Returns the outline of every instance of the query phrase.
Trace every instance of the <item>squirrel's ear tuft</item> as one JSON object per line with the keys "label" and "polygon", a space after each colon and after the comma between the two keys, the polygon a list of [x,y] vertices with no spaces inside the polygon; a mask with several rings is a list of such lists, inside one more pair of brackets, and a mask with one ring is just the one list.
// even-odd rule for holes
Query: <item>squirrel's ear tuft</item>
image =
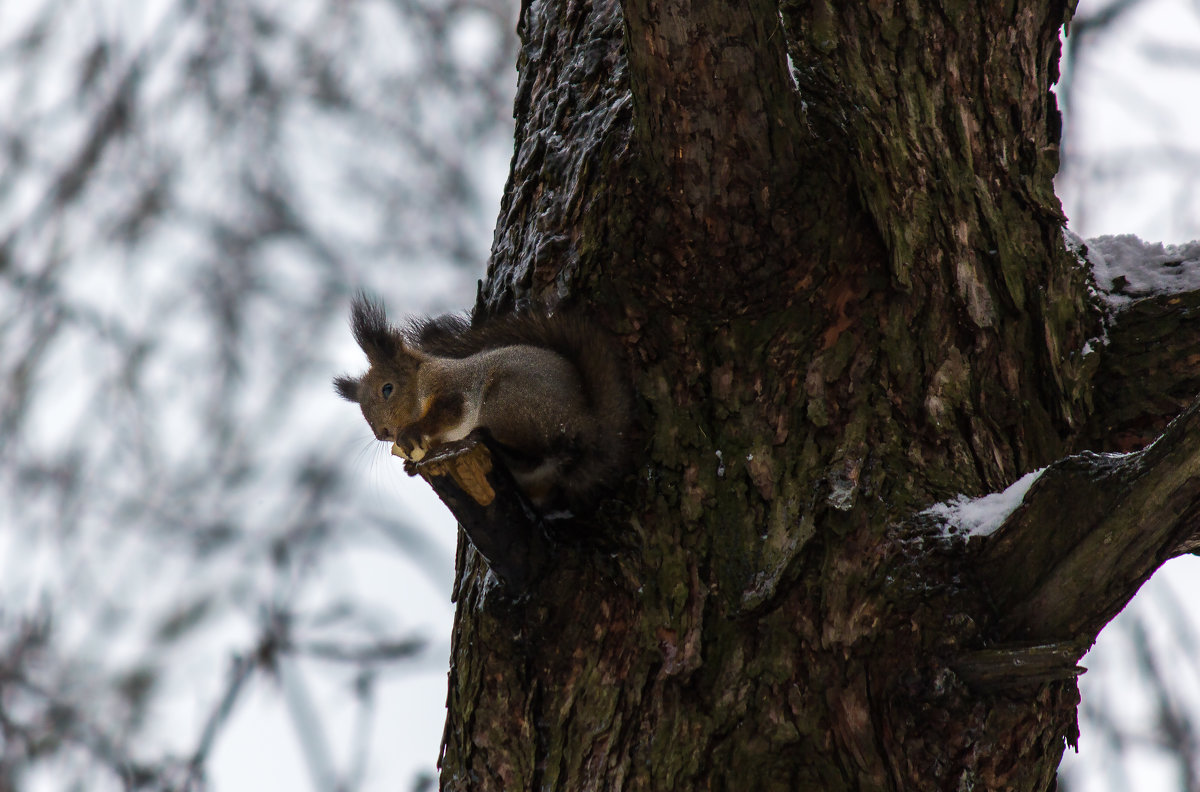
{"label": "squirrel's ear tuft", "polygon": [[354,298],[351,308],[351,326],[355,340],[365,353],[372,364],[395,357],[403,345],[400,333],[388,324],[385,311],[382,302],[360,291]]}
{"label": "squirrel's ear tuft", "polygon": [[361,380],[347,376],[339,376],[334,378],[333,382],[336,392],[344,399],[348,401],[358,403]]}

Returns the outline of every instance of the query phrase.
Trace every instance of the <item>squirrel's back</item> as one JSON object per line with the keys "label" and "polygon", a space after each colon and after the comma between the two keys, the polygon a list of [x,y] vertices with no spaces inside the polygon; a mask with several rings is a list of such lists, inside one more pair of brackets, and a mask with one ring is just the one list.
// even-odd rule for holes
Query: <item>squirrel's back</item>
{"label": "squirrel's back", "polygon": [[614,485],[624,473],[629,455],[628,438],[632,417],[632,396],[627,373],[616,345],[607,332],[579,314],[564,312],[552,316],[538,313],[511,314],[471,324],[464,317],[451,315],[411,322],[404,330],[406,340],[427,355],[449,358],[464,358],[490,350],[508,347],[529,346],[547,349],[564,358],[578,374],[583,402],[590,419],[584,422],[584,435],[573,440],[574,447],[563,449],[555,458],[557,487],[568,507],[579,507],[594,499],[599,492]]}

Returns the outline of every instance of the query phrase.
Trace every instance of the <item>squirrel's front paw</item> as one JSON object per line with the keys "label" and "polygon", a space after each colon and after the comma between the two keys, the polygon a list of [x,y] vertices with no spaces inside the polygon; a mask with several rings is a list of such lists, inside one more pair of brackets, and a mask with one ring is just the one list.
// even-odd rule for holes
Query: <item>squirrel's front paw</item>
{"label": "squirrel's front paw", "polygon": [[[404,451],[398,443],[394,443],[392,447],[391,453],[403,459],[403,470],[410,476],[414,476],[418,475],[417,461],[420,460],[409,457],[409,452]],[[424,452],[418,452],[423,458]]]}
{"label": "squirrel's front paw", "polygon": [[393,446],[392,453],[412,462],[419,462],[426,454],[428,450],[424,442],[424,438],[420,436],[401,433]]}

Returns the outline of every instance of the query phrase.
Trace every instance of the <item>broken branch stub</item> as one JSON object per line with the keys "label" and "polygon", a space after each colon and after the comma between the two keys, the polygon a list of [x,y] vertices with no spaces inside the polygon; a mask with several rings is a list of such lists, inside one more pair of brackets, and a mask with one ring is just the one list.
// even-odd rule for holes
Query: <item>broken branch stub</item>
{"label": "broken branch stub", "polygon": [[442,445],[430,452],[419,462],[405,461],[405,470],[426,480],[455,517],[476,550],[488,563],[494,574],[515,593],[522,593],[542,568],[546,556],[545,535],[540,520],[505,466],[494,462],[498,454],[490,447],[493,441],[485,432],[476,431],[463,440]]}

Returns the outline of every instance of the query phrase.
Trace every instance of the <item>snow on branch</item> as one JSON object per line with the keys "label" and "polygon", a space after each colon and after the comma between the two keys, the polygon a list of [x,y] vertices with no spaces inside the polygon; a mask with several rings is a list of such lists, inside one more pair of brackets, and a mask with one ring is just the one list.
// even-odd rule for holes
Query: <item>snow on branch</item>
{"label": "snow on branch", "polygon": [[1115,311],[1119,311],[1138,299],[1155,296],[1200,290],[1200,240],[1178,245],[1146,242],[1133,235],[1104,236],[1084,241],[1072,233],[1065,232],[1068,248],[1082,258],[1082,251],[1086,245],[1086,260],[1090,263],[1097,285],[1105,302]]}
{"label": "snow on branch", "polygon": [[1003,491],[972,499],[960,494],[955,499],[937,504],[921,513],[934,518],[942,525],[945,536],[984,537],[991,535],[1021,503],[1030,488],[1046,468],[1042,468],[1026,474]]}

